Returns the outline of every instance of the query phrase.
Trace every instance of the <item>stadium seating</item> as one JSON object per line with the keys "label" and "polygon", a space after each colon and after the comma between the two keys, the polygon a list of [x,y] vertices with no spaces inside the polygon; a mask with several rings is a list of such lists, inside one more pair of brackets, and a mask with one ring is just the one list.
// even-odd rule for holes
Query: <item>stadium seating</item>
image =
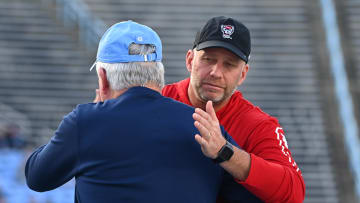
{"label": "stadium seating", "polygon": [[[319,11],[315,1],[291,0],[228,0],[224,1],[210,0],[189,0],[177,1],[155,0],[82,0],[89,6],[91,14],[101,19],[109,26],[116,22],[130,19],[147,25],[155,29],[162,39],[167,83],[178,81],[188,76],[184,61],[186,51],[191,48],[196,31],[212,16],[223,15],[236,17],[251,29],[253,48],[250,61],[250,71],[245,83],[240,89],[248,99],[270,114],[277,117],[284,128],[290,148],[303,173],[307,188],[305,203],[332,203],[341,202],[337,184],[334,177],[333,160],[329,150],[329,139],[326,128],[325,111],[327,107],[323,105],[323,93],[318,68],[322,63],[317,55],[317,46],[322,46],[315,40],[318,36],[314,27],[321,30],[322,24],[312,19]],[[28,136],[38,144],[47,141],[63,116],[74,108],[76,104],[91,101],[96,87],[95,74],[87,71],[94,59],[95,47],[87,51],[77,38],[77,30],[64,27],[54,17],[53,10],[42,6],[40,0],[6,0],[0,2],[0,111],[6,108],[23,121],[29,130]],[[56,202],[63,197],[67,197],[67,192],[54,192],[53,201]],[[353,18],[354,23],[352,32],[357,33],[358,26]],[[0,167],[0,175],[10,173],[5,169]],[[358,35],[354,34],[354,44],[359,45]],[[0,156],[0,166],[2,161],[9,158]],[[347,0],[352,8],[355,1]],[[360,69],[358,69],[358,78],[360,78]],[[351,8],[350,13],[355,13]]]}
{"label": "stadium seating", "polygon": [[[74,35],[74,31],[65,28],[56,21],[50,10],[44,8],[40,1],[33,0],[27,1],[13,0],[0,1],[0,126],[10,123],[15,123],[21,127],[23,135],[27,141],[38,146],[47,142],[63,116],[72,110],[77,103],[90,102],[94,96],[94,91],[97,80],[94,73],[89,73],[89,68],[94,58],[85,51]],[[72,181],[58,189],[47,193],[39,193],[29,190],[24,181],[24,164],[25,152],[16,150],[0,149],[0,188],[7,203],[60,203],[73,202],[74,194],[74,182]]]}
{"label": "stadium seating", "polygon": [[39,193],[31,190],[27,187],[25,183],[24,170],[24,162],[27,156],[27,152],[18,150],[10,149],[0,149],[0,188],[4,196],[7,203],[60,203],[73,202],[74,194],[74,180],[70,181],[61,187],[55,190],[44,193]]}
{"label": "stadium seating", "polygon": [[31,121],[29,128],[32,131],[30,139],[40,141],[43,137],[48,138],[51,133],[57,126],[64,115],[72,110],[77,103],[90,102],[94,96],[94,90],[96,86],[96,77],[95,73],[89,73],[89,68],[94,58],[84,51],[72,33],[74,31],[66,29],[56,21],[50,11],[43,8],[41,2],[36,0],[26,1],[14,0],[16,1],[0,1],[0,98],[0,103],[9,106],[16,112],[26,115],[28,121]]}
{"label": "stadium seating", "polygon": [[343,47],[345,54],[346,64],[346,68],[350,82],[350,87],[356,104],[354,104],[356,112],[359,112],[360,102],[360,57],[359,59],[360,51],[360,2],[355,0],[346,0],[344,1],[339,1],[340,17],[340,26],[343,30],[343,41],[344,45]]}
{"label": "stadium seating", "polygon": [[360,17],[359,19],[360,11],[360,3],[359,1],[351,0],[347,0],[343,2],[343,3],[345,7],[343,12],[347,25],[343,27],[348,31],[349,31],[346,36],[352,38],[348,41],[352,44],[352,54],[355,59],[356,76],[359,82],[360,78],[360,61],[359,57],[357,57],[360,53],[360,32],[359,34],[360,26]]}

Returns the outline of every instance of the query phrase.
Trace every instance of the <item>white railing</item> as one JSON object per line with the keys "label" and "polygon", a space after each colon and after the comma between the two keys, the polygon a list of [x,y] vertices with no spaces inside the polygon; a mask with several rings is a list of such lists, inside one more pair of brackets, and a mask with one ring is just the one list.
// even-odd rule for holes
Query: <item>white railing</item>
{"label": "white railing", "polygon": [[333,0],[321,0],[322,12],[323,20],[326,32],[326,37],[331,69],[335,84],[335,93],[338,101],[340,117],[343,125],[344,138],[346,147],[350,162],[351,169],[353,173],[356,190],[357,194],[360,200],[360,149],[359,132],[354,111],[353,99],[349,89],[349,84],[347,76],[341,43],[339,30],[337,20],[335,6]]}
{"label": "white railing", "polygon": [[78,37],[82,44],[83,43],[88,50],[96,52],[97,45],[102,35],[106,29],[106,24],[100,19],[93,16],[88,7],[82,0],[41,0],[45,6],[54,6],[56,10],[56,15],[57,19],[63,22],[64,26],[72,28],[78,28]]}

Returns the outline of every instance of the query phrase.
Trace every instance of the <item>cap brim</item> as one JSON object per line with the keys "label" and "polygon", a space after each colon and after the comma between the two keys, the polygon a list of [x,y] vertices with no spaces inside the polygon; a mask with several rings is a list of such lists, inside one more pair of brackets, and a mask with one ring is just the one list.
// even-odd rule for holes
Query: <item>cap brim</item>
{"label": "cap brim", "polygon": [[198,50],[198,51],[206,48],[217,47],[219,47],[227,49],[232,52],[238,56],[247,63],[248,61],[248,57],[239,49],[233,45],[232,44],[221,41],[211,40],[213,41],[206,41],[201,43],[196,46],[196,50]]}

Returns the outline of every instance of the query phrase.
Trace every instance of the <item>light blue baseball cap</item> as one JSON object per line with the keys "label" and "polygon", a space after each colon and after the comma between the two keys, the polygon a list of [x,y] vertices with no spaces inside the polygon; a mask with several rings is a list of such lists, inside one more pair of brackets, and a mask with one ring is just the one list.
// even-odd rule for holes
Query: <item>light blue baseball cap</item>
{"label": "light blue baseball cap", "polygon": [[[162,57],[162,44],[160,38],[155,31],[147,26],[137,23],[133,21],[129,20],[129,21],[120,22],[115,24],[108,29],[104,34],[99,42],[96,61],[90,69],[90,71],[96,66],[96,62],[113,63],[141,62],[152,61],[161,61]],[[155,53],[150,54],[146,55],[130,55],[128,48],[132,43],[139,44],[150,44],[155,46]]]}

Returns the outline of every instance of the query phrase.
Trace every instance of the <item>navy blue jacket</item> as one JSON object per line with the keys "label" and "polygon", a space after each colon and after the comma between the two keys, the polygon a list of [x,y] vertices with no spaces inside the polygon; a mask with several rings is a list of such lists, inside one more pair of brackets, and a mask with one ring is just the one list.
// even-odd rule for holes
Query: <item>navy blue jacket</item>
{"label": "navy blue jacket", "polygon": [[[171,99],[162,96],[157,92],[144,87],[133,87],[117,98],[98,103],[93,103],[78,105],[70,114],[66,115],[49,143],[37,149],[29,158],[26,164],[25,173],[28,186],[35,191],[45,191],[54,189],[62,185],[74,177],[76,177],[75,202],[81,203],[104,202],[122,202],[191,203],[210,203],[215,201],[222,185],[232,185],[224,182],[224,170],[201,152],[200,145],[195,141],[194,136],[199,131],[193,126],[194,121],[192,117],[194,109]],[[242,195],[233,188],[228,190],[223,188],[221,193],[226,198],[231,199]],[[229,140],[227,133],[223,132],[224,136]],[[233,181],[231,177],[227,180]]]}

